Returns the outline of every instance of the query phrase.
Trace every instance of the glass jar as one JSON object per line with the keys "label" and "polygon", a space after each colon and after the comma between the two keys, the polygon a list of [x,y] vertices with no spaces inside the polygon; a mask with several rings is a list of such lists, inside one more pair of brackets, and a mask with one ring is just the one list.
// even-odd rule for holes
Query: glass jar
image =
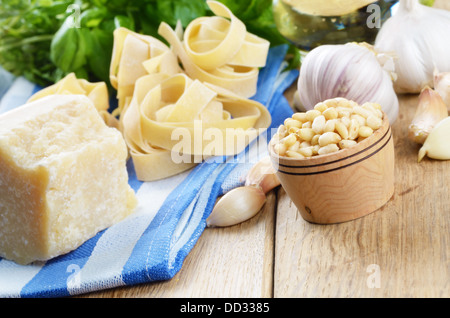
{"label": "glass jar", "polygon": [[[344,44],[350,42],[365,42],[373,44],[380,27],[391,15],[391,10],[398,0],[384,0],[374,1],[362,7],[355,9],[350,12],[337,15],[317,15],[310,13],[301,12],[296,4],[296,0],[273,0],[273,7],[274,19],[280,33],[291,42],[297,46],[300,50],[309,51],[320,45],[329,44]],[[327,11],[344,12],[343,8],[335,9]]]}

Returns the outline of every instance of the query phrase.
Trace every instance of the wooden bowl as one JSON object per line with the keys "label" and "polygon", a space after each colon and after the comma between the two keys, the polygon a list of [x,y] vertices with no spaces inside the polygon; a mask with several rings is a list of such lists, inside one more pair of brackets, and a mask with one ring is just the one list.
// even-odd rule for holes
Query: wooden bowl
{"label": "wooden bowl", "polygon": [[338,223],[353,220],[373,212],[380,208],[390,199],[394,192],[394,152],[392,131],[385,113],[382,127],[376,130],[373,135],[351,147],[334,153],[302,159],[297,159],[279,156],[273,150],[273,139],[269,144],[269,153],[278,177],[282,186],[298,209],[303,219],[312,223],[325,224]]}

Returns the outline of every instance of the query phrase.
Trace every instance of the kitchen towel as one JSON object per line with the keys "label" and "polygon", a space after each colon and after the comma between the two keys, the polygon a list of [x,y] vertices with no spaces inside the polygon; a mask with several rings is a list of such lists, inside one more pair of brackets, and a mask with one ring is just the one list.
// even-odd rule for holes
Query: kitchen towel
{"label": "kitchen towel", "polygon": [[[129,183],[136,193],[139,201],[137,211],[126,219],[102,231],[74,251],[45,262],[38,262],[25,266],[0,258],[0,297],[28,298],[47,297],[62,297],[81,294],[110,288],[171,279],[181,268],[185,258],[191,250],[206,227],[206,219],[212,211],[217,197],[242,184],[242,177],[258,160],[267,155],[267,144],[273,131],[288,117],[292,115],[292,110],[284,96],[285,90],[298,78],[298,70],[285,70],[287,46],[281,45],[270,49],[266,66],[260,70],[257,92],[253,99],[259,101],[268,108],[272,116],[272,123],[267,132],[262,134],[241,153],[235,156],[224,158],[214,158],[201,163],[190,170],[166,179],[150,182],[142,182],[137,180],[131,159],[128,163]],[[0,113],[21,105],[40,88],[20,77],[14,79],[0,101]]]}

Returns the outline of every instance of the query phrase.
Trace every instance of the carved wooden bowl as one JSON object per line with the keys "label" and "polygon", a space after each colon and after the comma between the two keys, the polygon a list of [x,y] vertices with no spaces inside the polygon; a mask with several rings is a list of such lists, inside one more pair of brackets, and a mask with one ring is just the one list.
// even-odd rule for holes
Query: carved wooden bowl
{"label": "carved wooden bowl", "polygon": [[373,212],[380,208],[390,199],[394,192],[394,151],[392,131],[387,116],[383,114],[383,125],[370,136],[350,148],[339,150],[338,152],[302,159],[297,159],[279,156],[273,151],[273,139],[269,144],[269,153],[274,167],[277,171],[277,175],[284,189],[298,209],[303,218],[312,223],[326,224],[337,223],[353,220]]}

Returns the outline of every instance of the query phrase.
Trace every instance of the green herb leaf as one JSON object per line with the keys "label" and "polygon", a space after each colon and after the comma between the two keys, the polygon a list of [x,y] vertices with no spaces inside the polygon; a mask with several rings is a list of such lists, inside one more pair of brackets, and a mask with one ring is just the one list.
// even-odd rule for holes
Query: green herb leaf
{"label": "green herb leaf", "polygon": [[205,16],[207,7],[205,0],[156,0],[157,5],[156,8],[161,21],[164,21],[172,26],[176,25],[177,21],[180,20],[184,28],[189,22],[198,17]]}
{"label": "green herb leaf", "polygon": [[[54,83],[70,72],[75,72],[79,76],[93,81],[102,80],[109,83],[109,66],[113,44],[113,30],[118,27],[123,27],[161,39],[157,32],[159,24],[163,21],[174,27],[179,20],[185,28],[193,19],[203,16],[212,15],[205,0],[142,0],[138,1],[122,0],[2,0],[0,4],[0,65],[15,75],[23,75],[31,81],[44,86]],[[274,23],[272,11],[272,0],[220,0],[240,19],[246,24],[248,31],[269,40],[272,45],[288,43],[279,33]],[[290,45],[291,57],[296,55],[295,47]],[[293,57],[291,67],[295,67],[297,61]]]}
{"label": "green herb leaf", "polygon": [[50,57],[53,63],[59,68],[65,72],[69,72],[80,69],[86,62],[86,42],[82,31],[74,25],[74,21],[73,16],[68,16],[61,28],[56,33],[51,43],[50,52]]}
{"label": "green herb leaf", "polygon": [[135,30],[135,24],[133,18],[128,16],[120,15],[118,15],[114,17],[114,24],[116,28],[122,27],[126,28],[130,30]]}

